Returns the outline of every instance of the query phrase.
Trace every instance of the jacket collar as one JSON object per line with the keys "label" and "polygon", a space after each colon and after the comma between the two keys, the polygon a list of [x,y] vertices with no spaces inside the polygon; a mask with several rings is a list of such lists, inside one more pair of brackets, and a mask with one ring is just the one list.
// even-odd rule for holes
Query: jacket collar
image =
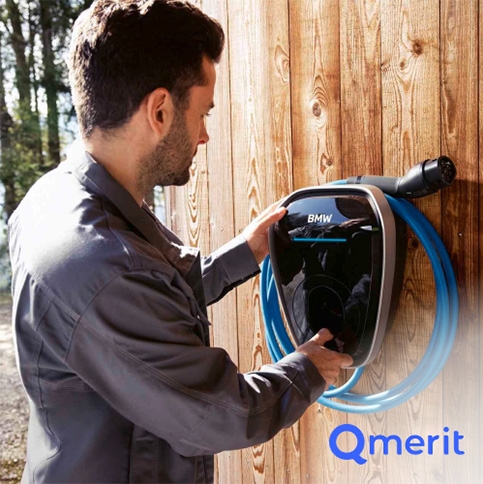
{"label": "jacket collar", "polygon": [[78,139],[69,149],[67,153],[67,160],[60,165],[60,167],[72,172],[80,182],[98,195],[107,199],[114,204],[127,221],[131,224],[142,234],[145,239],[160,251],[169,262],[185,276],[188,274],[199,255],[199,249],[184,246],[180,240],[160,222],[145,203],[140,207],[126,189],[115,180],[101,164],[96,162],[90,154],[86,152],[83,143]]}

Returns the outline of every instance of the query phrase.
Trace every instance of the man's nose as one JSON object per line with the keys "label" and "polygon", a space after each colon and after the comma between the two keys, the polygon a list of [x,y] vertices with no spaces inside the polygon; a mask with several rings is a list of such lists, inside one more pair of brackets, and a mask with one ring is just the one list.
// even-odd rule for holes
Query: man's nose
{"label": "man's nose", "polygon": [[200,132],[199,140],[198,144],[205,144],[209,141],[209,137],[208,133],[206,129],[206,125],[204,120],[203,120]]}

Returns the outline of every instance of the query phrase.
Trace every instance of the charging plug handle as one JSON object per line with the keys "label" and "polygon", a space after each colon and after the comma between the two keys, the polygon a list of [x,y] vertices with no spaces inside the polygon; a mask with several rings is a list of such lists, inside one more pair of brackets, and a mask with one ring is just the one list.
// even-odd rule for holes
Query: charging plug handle
{"label": "charging plug handle", "polygon": [[451,159],[445,156],[441,156],[437,158],[426,160],[414,166],[402,177],[364,176],[351,177],[347,179],[347,183],[358,184],[366,184],[375,186],[379,188],[385,193],[394,197],[415,198],[426,196],[450,185],[456,176],[456,168]]}

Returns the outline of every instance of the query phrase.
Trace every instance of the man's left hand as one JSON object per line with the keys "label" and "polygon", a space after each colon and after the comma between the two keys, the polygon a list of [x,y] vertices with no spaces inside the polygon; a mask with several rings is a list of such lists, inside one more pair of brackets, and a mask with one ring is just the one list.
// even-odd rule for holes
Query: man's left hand
{"label": "man's left hand", "polygon": [[280,202],[276,202],[267,208],[246,227],[242,234],[245,238],[256,259],[258,264],[260,264],[268,254],[268,228],[274,223],[278,221],[286,214],[287,210],[285,207],[279,207]]}

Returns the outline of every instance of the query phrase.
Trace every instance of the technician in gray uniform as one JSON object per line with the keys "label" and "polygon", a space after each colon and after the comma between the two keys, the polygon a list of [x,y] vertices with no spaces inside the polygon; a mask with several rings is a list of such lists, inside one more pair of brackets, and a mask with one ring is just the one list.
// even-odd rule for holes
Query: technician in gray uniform
{"label": "technician in gray uniform", "polygon": [[209,141],[203,120],[213,106],[215,67],[223,49],[224,35],[219,24],[188,3],[162,0],[98,0],[75,24],[70,61],[70,80],[82,138],[62,164],[35,184],[10,220],[9,233],[13,272],[14,322],[20,372],[30,403],[27,460],[22,482],[48,483],[59,482],[157,482],[204,483],[213,481],[213,453],[253,445],[271,439],[280,429],[292,425],[352,360],[350,356],[327,350],[322,345],[332,337],[326,329],[279,362],[252,373],[240,374],[224,349],[209,347],[206,307],[238,284],[258,273],[258,265],[267,253],[267,227],[284,215],[284,209],[269,208],[238,237],[206,259],[184,245],[156,219],[143,200],[155,185],[183,185],[189,180],[189,168],[198,145]]}

